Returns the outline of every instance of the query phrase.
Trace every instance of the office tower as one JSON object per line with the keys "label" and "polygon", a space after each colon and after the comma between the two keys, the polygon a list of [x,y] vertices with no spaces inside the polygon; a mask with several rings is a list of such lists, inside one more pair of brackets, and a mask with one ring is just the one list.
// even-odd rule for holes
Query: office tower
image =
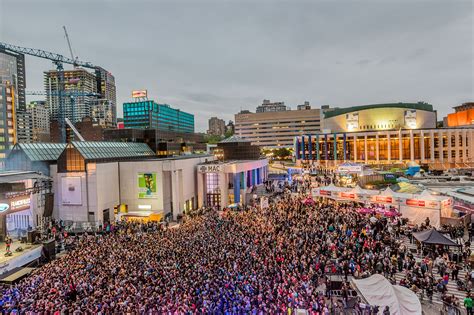
{"label": "office tower", "polygon": [[221,136],[225,134],[226,130],[226,128],[225,121],[216,117],[212,117],[208,120],[209,128],[207,132],[210,135],[216,135]]}

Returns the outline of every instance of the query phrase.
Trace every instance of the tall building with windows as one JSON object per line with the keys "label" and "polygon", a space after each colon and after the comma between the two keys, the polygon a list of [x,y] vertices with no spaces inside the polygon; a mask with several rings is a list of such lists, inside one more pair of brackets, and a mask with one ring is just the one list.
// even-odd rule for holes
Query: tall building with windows
{"label": "tall building with windows", "polygon": [[15,95],[16,95],[14,87],[11,83],[7,82],[0,82],[0,169],[4,169],[4,164],[6,155],[13,147],[16,142],[15,107]]}
{"label": "tall building with windows", "polygon": [[[293,147],[294,138],[299,135],[320,132],[320,109],[311,109],[311,105],[307,104],[298,110],[281,109],[276,111],[268,110],[252,113],[247,110],[235,115],[235,135],[247,140],[250,140],[254,145],[258,145],[265,148],[286,147]],[[262,106],[266,105],[265,100]]]}
{"label": "tall building with windows", "polygon": [[13,87],[15,95],[16,110],[24,110],[26,105],[25,90],[26,81],[25,68],[25,59],[24,55],[6,50],[0,49],[0,83],[4,82],[8,82]]}
{"label": "tall building with windows", "polygon": [[226,130],[226,128],[225,121],[216,117],[212,117],[208,120],[209,128],[207,132],[210,135],[217,135],[221,136],[225,134]]}
{"label": "tall building with windows", "polygon": [[98,68],[96,71],[97,86],[97,90],[101,95],[99,99],[94,103],[91,109],[91,117],[95,125],[99,125],[103,128],[114,128],[117,123],[117,113],[116,90],[115,79],[113,75],[106,70],[102,68]]}
{"label": "tall building with windows", "polygon": [[[66,117],[70,119],[73,122],[82,121],[83,117],[91,117],[91,107],[96,103],[98,98],[92,94],[94,93],[98,93],[96,75],[89,72],[87,70],[78,68],[79,69],[67,70],[64,71],[64,91],[67,97],[64,97],[64,102],[63,104]],[[44,73],[44,82],[45,90],[47,94],[46,99],[46,103],[50,113],[51,120],[59,120],[59,74],[57,70],[51,70]],[[91,93],[91,95],[86,94]]]}
{"label": "tall building with windows", "polygon": [[258,113],[269,112],[278,112],[290,110],[291,109],[287,107],[284,102],[270,102],[270,100],[265,99],[262,104],[256,108],[256,112]]}
{"label": "tall building with windows", "polygon": [[26,105],[26,112],[28,113],[31,120],[31,142],[50,142],[50,123],[49,112],[45,101],[33,101]]}
{"label": "tall building with windows", "polygon": [[142,101],[124,103],[123,106],[124,124],[125,128],[154,129],[169,131],[192,133],[194,132],[194,115],[182,111],[174,108],[167,104],[159,104],[151,100],[144,100]]}

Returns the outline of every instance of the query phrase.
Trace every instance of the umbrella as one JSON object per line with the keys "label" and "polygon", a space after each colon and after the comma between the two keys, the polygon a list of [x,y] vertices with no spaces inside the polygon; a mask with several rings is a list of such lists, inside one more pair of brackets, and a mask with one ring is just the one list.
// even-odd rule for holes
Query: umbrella
{"label": "umbrella", "polygon": [[306,198],[303,202],[303,204],[308,205],[314,205],[315,203],[315,201],[311,198]]}
{"label": "umbrella", "polygon": [[361,209],[357,209],[356,211],[361,214],[368,214],[373,213],[373,210],[366,208],[359,208]]}

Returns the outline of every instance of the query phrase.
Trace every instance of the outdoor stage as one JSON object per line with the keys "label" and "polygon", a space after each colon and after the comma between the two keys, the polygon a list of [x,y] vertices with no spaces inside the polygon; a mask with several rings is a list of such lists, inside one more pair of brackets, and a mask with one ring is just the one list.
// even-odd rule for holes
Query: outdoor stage
{"label": "outdoor stage", "polygon": [[[0,242],[0,275],[1,275],[14,269],[21,267],[34,261],[41,257],[43,245],[39,244],[28,244],[20,243],[20,241],[14,241],[11,246],[11,251],[13,255],[9,257],[5,256],[6,250],[6,246],[4,242]],[[21,246],[23,248],[23,252],[16,252],[15,249]]]}

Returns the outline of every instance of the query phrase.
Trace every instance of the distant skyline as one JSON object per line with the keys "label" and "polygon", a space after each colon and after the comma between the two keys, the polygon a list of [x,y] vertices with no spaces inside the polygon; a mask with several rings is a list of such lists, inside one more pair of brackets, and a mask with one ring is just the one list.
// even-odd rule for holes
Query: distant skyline
{"label": "distant skyline", "polygon": [[[106,69],[116,76],[118,111],[122,116],[122,103],[130,100],[131,90],[147,88],[150,98],[194,114],[197,131],[206,132],[208,119],[213,116],[234,121],[234,114],[243,109],[254,110],[263,100],[282,101],[293,108],[307,100],[315,109],[325,104],[336,107],[345,107],[377,103],[424,101],[434,105],[439,120],[459,104],[474,100],[474,13],[472,1],[313,1],[111,1],[67,1],[0,0],[0,41],[26,47],[37,48],[70,56],[61,26],[66,25],[74,51],[80,60],[89,61]],[[49,61],[27,56],[27,90],[43,90],[43,71],[53,68]]]}

